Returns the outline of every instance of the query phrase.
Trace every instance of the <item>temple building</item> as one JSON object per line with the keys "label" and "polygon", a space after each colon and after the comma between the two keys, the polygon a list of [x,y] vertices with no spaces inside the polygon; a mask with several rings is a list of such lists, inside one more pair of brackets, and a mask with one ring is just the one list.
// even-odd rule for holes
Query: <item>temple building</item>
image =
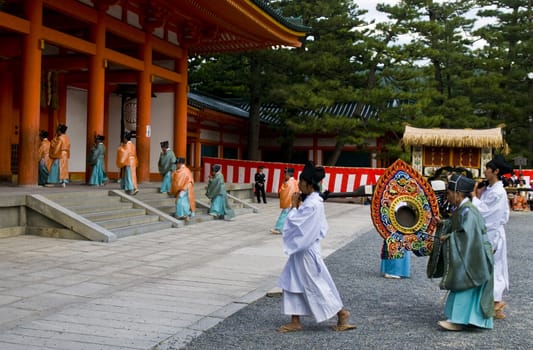
{"label": "temple building", "polygon": [[[39,131],[46,130],[52,136],[59,123],[66,124],[71,142],[70,171],[72,181],[85,181],[87,175],[86,156],[97,133],[106,136],[108,173],[116,172],[115,153],[124,132],[134,132],[139,162],[137,174],[140,183],[156,176],[160,141],[168,139],[177,156],[186,158],[192,169],[199,173],[202,153],[209,152],[210,143],[215,146],[217,155],[222,157],[227,153],[234,156],[241,152],[242,134],[226,133],[222,126],[234,121],[225,114],[189,101],[187,80],[188,58],[192,55],[250,51],[278,46],[299,47],[307,29],[297,20],[284,17],[262,0],[183,0],[177,1],[151,0],[0,0],[0,124],[0,179],[24,186],[37,186]],[[228,146],[221,150],[220,143]]]}

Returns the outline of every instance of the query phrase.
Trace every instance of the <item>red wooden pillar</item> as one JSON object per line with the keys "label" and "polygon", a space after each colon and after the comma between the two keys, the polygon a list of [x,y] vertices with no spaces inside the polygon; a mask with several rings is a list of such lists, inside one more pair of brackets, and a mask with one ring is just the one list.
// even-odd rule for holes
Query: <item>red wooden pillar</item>
{"label": "red wooden pillar", "polygon": [[[104,59],[104,53],[106,44],[105,39],[106,29],[105,24],[105,20],[107,5],[103,4],[98,6],[98,14],[97,23],[92,26],[91,33],[91,39],[96,45],[96,51],[95,55],[91,56],[89,60],[89,80],[88,95],[87,118],[86,149],[86,155],[89,156],[90,149],[94,142],[94,137],[98,134],[104,135],[104,116],[105,94],[105,73],[106,63]],[[86,167],[86,181],[90,176],[90,168]]]}
{"label": "red wooden pillar", "polygon": [[181,76],[182,79],[180,83],[176,84],[174,110],[174,142],[176,154],[177,157],[186,157],[187,141],[187,106],[188,72],[188,61],[187,63],[188,51],[183,48],[183,55],[177,62],[178,72]]}
{"label": "red wooden pillar", "polygon": [[136,141],[136,145],[138,160],[139,164],[137,168],[137,177],[139,182],[145,182],[149,181],[150,159],[151,119],[151,90],[152,80],[151,76],[152,56],[152,33],[153,27],[147,26],[145,29],[145,40],[141,47],[141,56],[144,61],[144,67],[143,71],[139,72],[138,80],[137,101],[137,118]]}
{"label": "red wooden pillar", "polygon": [[37,151],[39,146],[40,102],[41,63],[41,37],[43,5],[43,0],[25,0],[25,7],[26,16],[30,24],[30,32],[25,36],[23,41],[22,68],[21,113],[20,141],[19,160],[19,176],[18,181],[19,185],[28,186],[36,186],[38,178],[38,166]]}

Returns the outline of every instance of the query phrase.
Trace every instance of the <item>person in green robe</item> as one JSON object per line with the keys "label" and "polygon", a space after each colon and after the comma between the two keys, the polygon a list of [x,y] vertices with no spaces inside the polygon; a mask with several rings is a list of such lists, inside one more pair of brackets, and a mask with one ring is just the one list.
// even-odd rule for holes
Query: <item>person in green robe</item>
{"label": "person in green robe", "polygon": [[487,236],[484,219],[476,207],[472,204],[470,197],[476,181],[463,175],[453,173],[448,183],[447,196],[450,203],[457,208],[449,219],[443,220],[436,218],[439,223],[439,227],[436,233],[432,252],[428,261],[427,274],[429,278],[442,277],[439,288],[449,290],[444,311],[447,320],[438,321],[438,325],[445,330],[459,331],[472,326],[489,329],[493,328],[494,303],[493,294],[494,283],[493,274],[493,257],[492,248]]}
{"label": "person in green robe", "polygon": [[92,169],[91,176],[89,181],[89,185],[94,186],[101,186],[106,184],[108,180],[105,170],[105,164],[104,157],[105,159],[106,148],[103,142],[106,138],[102,135],[97,135],[95,138],[95,142],[90,151],[88,162]]}
{"label": "person in green robe", "polygon": [[176,157],[173,151],[169,147],[169,142],[167,141],[160,142],[161,147],[161,151],[158,163],[158,167],[159,173],[163,176],[162,181],[160,188],[160,193],[169,193],[170,191],[173,171],[176,169]]}
{"label": "person in green robe", "polygon": [[227,193],[224,180],[224,176],[220,173],[221,167],[219,164],[214,164],[211,169],[211,174],[208,181],[206,196],[210,199],[211,203],[209,211],[209,214],[215,218],[227,220],[232,220],[235,215],[233,209],[229,205]]}

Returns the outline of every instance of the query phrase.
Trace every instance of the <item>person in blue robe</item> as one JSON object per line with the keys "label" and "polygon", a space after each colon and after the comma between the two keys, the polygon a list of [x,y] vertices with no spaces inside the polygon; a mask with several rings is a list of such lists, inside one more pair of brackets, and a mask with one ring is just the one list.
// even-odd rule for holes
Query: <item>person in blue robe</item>
{"label": "person in blue robe", "polygon": [[102,186],[106,184],[108,180],[105,170],[105,159],[106,148],[103,142],[106,138],[102,135],[97,135],[95,138],[95,142],[91,149],[88,162],[92,167],[91,176],[89,181],[89,185],[94,186]]}
{"label": "person in blue robe", "polygon": [[210,199],[211,203],[208,214],[215,218],[227,220],[232,220],[235,215],[233,210],[229,205],[227,193],[224,180],[224,177],[220,171],[222,167],[218,164],[213,164],[208,182],[206,196]]}
{"label": "person in blue robe", "polygon": [[459,331],[472,326],[489,329],[493,329],[494,302],[493,291],[494,287],[492,247],[488,238],[484,219],[479,211],[470,200],[471,193],[474,189],[475,181],[462,175],[453,174],[448,182],[447,197],[451,204],[457,208],[449,219],[441,220],[436,218],[439,223],[439,227],[435,236],[434,246],[428,262],[427,273],[430,278],[441,277],[440,288],[449,291],[444,310],[446,320],[438,321],[438,325],[445,330]]}
{"label": "person in blue robe", "polygon": [[162,176],[162,180],[160,188],[160,193],[169,193],[170,191],[172,179],[172,175],[176,167],[176,157],[173,151],[169,147],[169,141],[164,141],[160,142],[161,150],[160,156],[158,162],[158,168],[159,172]]}
{"label": "person in blue robe", "polygon": [[385,240],[383,243],[381,258],[381,272],[382,276],[389,279],[410,278],[410,251],[405,250],[402,255],[404,256],[392,258],[388,256],[387,247]]}

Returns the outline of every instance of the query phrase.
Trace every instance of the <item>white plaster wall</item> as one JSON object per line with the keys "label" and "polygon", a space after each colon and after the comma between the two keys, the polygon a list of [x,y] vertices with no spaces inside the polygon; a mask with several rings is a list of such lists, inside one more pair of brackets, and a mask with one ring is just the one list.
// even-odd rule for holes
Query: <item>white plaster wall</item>
{"label": "white plaster wall", "polygon": [[67,92],[66,119],[66,124],[68,128],[66,133],[70,139],[71,145],[71,149],[69,163],[69,171],[74,172],[84,172],[86,168],[86,152],[87,98],[87,92],[84,90],[68,87]]}
{"label": "white plaster wall", "polygon": [[173,121],[174,105],[174,93],[156,93],[157,97],[152,98],[151,109],[151,130],[150,153],[150,173],[158,173],[158,161],[161,150],[160,143],[162,141],[169,141],[170,148],[176,152],[175,146],[173,141],[174,119]]}
{"label": "white plaster wall", "polygon": [[[67,133],[71,141],[71,158],[69,162],[69,170],[75,172],[84,172],[86,165],[86,156],[85,152],[86,146],[87,104],[87,91],[75,88],[68,88],[67,93],[67,124],[68,128]],[[151,111],[150,164],[150,173],[158,173],[158,163],[160,151],[160,141],[168,140],[172,149],[174,123],[173,119],[174,93],[161,93],[152,99]],[[118,171],[116,165],[116,150],[120,144],[121,97],[112,93],[109,98],[109,119],[108,130],[103,132],[107,141],[108,162],[107,171]],[[131,140],[135,143],[135,139]]]}

